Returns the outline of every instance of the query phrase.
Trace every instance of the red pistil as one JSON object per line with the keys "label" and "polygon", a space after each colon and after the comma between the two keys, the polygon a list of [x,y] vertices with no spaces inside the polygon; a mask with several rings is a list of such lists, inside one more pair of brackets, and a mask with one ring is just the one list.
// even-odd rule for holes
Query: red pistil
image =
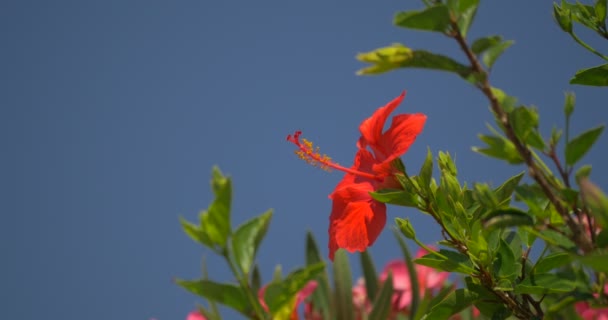
{"label": "red pistil", "polygon": [[327,171],[331,168],[355,175],[369,179],[382,181],[385,177],[344,167],[332,161],[330,157],[324,154],[322,155],[319,151],[319,147],[314,147],[312,142],[304,138],[300,142],[300,137],[302,132],[298,130],[292,135],[287,135],[287,141],[291,142],[297,146],[299,150],[295,150],[295,154],[301,159],[314,166],[318,166],[322,169]]}

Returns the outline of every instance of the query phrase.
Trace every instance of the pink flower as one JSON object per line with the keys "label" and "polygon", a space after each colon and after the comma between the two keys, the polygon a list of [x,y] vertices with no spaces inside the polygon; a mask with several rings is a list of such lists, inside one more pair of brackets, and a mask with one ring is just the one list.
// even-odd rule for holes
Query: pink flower
{"label": "pink flower", "polygon": [[189,313],[186,319],[187,320],[206,320],[206,318],[198,311],[193,311]]}
{"label": "pink flower", "polygon": [[[577,312],[583,320],[608,320],[608,307],[598,308],[592,308],[588,302],[584,301],[580,301],[575,304],[575,308]],[[604,286],[604,292],[608,291],[608,284]],[[595,296],[597,297],[597,293]]]}
{"label": "pink flower", "polygon": [[[393,294],[393,309],[396,311],[406,310],[412,302],[412,291],[410,277],[406,263],[402,260],[396,260],[388,263],[384,270],[380,276],[380,281],[385,281],[388,276],[388,271],[392,272],[394,293]],[[433,291],[437,291],[442,288],[449,275],[447,272],[440,272],[430,267],[419,265],[415,265],[419,288],[419,295],[423,296],[427,290]],[[416,258],[422,257],[428,253],[426,250],[420,249],[417,253]]]}

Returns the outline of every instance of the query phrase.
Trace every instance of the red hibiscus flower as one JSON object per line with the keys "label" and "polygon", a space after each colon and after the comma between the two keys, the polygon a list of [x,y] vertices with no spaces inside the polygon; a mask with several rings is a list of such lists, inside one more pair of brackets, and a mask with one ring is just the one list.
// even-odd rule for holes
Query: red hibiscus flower
{"label": "red hibiscus flower", "polygon": [[369,192],[387,188],[398,188],[399,185],[394,178],[395,170],[391,164],[393,160],[397,159],[407,151],[423,128],[426,118],[425,114],[401,114],[393,117],[390,127],[383,132],[386,121],[391,112],[399,105],[405,96],[405,92],[386,105],[380,108],[369,118],[363,121],[359,127],[361,134],[357,144],[358,148],[352,168],[347,168],[339,165],[331,160],[328,156],[320,154],[318,147],[314,148],[312,142],[305,139],[300,139],[301,131],[296,131],[293,135],[289,135],[287,139],[298,147],[296,154],[309,163],[325,169],[335,169],[347,173],[329,197],[333,200],[329,231],[330,240],[329,245],[329,256],[332,261],[337,248],[344,248],[350,252],[363,251],[374,242],[381,232],[386,222],[386,207],[384,203],[377,202],[370,196]]}

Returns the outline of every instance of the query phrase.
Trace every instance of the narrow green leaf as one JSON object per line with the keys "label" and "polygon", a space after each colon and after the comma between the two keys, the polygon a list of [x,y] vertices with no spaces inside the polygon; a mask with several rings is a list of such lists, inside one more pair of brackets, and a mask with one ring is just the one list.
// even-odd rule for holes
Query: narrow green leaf
{"label": "narrow green leaf", "polygon": [[261,283],[262,279],[261,278],[261,274],[258,265],[254,265],[253,270],[251,273],[251,282],[250,280],[252,290],[255,292],[259,292],[258,291],[261,287]]}
{"label": "narrow green leaf", "polygon": [[[313,307],[320,312],[324,319],[332,319],[331,298],[331,292],[329,283],[327,270],[326,269],[316,278],[317,284],[317,288],[312,295]],[[306,249],[306,265],[308,266],[323,262],[320,252],[312,233],[307,232]]]}
{"label": "narrow green leaf", "polygon": [[213,177],[211,182],[212,188],[215,194],[215,198],[207,210],[202,216],[200,228],[214,244],[224,248],[231,231],[230,220],[231,195],[232,191],[230,179],[224,176],[218,168],[214,166],[212,174]]}
{"label": "narrow green leaf", "polygon": [[264,299],[271,313],[274,314],[278,312],[287,305],[293,302],[296,295],[311,281],[315,279],[318,275],[322,273],[325,267],[324,263],[319,263],[296,270],[287,275],[283,280],[271,282],[267,287],[264,295]]}
{"label": "narrow green leaf", "polygon": [[473,303],[480,298],[477,294],[466,289],[458,289],[453,292],[449,294],[446,298],[432,308],[430,313],[424,316],[423,319],[434,320],[438,320],[449,319],[453,315],[463,310],[473,304]]}
{"label": "narrow green leaf", "polygon": [[509,117],[513,126],[513,129],[518,138],[525,143],[537,149],[542,150],[545,148],[543,140],[538,132],[539,116],[536,109],[522,106],[516,108],[509,113]]}
{"label": "narrow green leaf", "polygon": [[[505,278],[513,282],[521,269],[521,263],[519,263],[510,247],[505,241],[501,239],[499,243],[499,247],[497,252],[495,261],[493,263],[494,272],[498,279]],[[503,288],[503,290],[510,289],[511,285],[507,288]]]}
{"label": "narrow green leaf", "polygon": [[498,228],[505,228],[517,226],[530,226],[534,224],[534,221],[532,217],[526,213],[518,209],[514,208],[504,208],[495,210],[488,215],[484,220],[483,224],[485,229],[489,231]]}
{"label": "narrow green leaf", "polygon": [[473,151],[483,154],[487,156],[492,157],[499,159],[504,160],[511,164],[519,164],[523,162],[523,160],[519,154],[514,144],[510,141],[504,137],[497,136],[479,135],[480,139],[487,144],[486,148],[473,147]]}
{"label": "narrow green leaf", "polygon": [[354,310],[352,292],[352,277],[347,254],[345,250],[339,249],[335,254],[333,267],[333,271],[335,287],[335,308],[337,319],[354,319]]}
{"label": "narrow green leaf", "polygon": [[368,320],[383,320],[388,319],[389,314],[391,310],[391,305],[393,290],[393,278],[392,273],[389,272],[388,276],[384,282],[381,290],[378,295],[374,299],[370,297],[373,302],[372,309],[368,317]]}
{"label": "narrow green leaf", "polygon": [[590,129],[584,132],[578,136],[570,140],[567,144],[565,148],[565,153],[566,163],[569,165],[573,165],[579,161],[590,149],[599,137],[603,131],[605,125],[603,125]]}
{"label": "narrow green leaf", "polygon": [[430,194],[430,185],[432,177],[433,169],[433,157],[429,147],[427,150],[427,155],[418,175],[419,183],[420,187],[425,190],[427,194]]}
{"label": "narrow green leaf", "polygon": [[500,186],[494,190],[494,194],[495,194],[498,201],[499,206],[509,205],[512,195],[525,173],[524,171],[520,173],[511,177]]}
{"label": "narrow green leaf", "polygon": [[270,210],[265,213],[248,221],[237,228],[232,238],[232,246],[234,257],[242,272],[247,276],[261,242],[265,235],[272,216],[272,210]]}
{"label": "narrow green leaf", "polygon": [[463,273],[469,275],[475,273],[474,269],[472,267],[468,257],[464,255],[454,251],[446,250],[442,249],[439,252],[443,257],[430,253],[420,258],[414,260],[415,263],[423,265],[444,271],[451,272],[456,272]]}
{"label": "narrow green leaf", "polygon": [[479,2],[479,0],[457,0],[458,6],[458,16],[457,23],[459,27],[461,33],[465,38],[466,36],[475,16]]}
{"label": "narrow green leaf", "polygon": [[492,35],[494,36],[489,36],[476,39],[471,46],[472,51],[477,55],[479,55],[489,48],[497,45],[502,42],[502,37],[497,35]]}
{"label": "narrow green leaf", "polygon": [[404,190],[394,189],[383,189],[376,192],[370,192],[369,194],[377,201],[390,204],[416,208],[418,205],[418,198],[416,194]]}
{"label": "narrow green leaf", "polygon": [[210,280],[197,280],[193,281],[181,280],[176,280],[177,284],[189,291],[197,295],[207,299],[227,306],[247,316],[251,313],[252,308],[245,292],[239,287],[234,285],[218,283]]}
{"label": "narrow green leaf", "polygon": [[575,283],[558,275],[550,273],[545,273],[543,274],[533,274],[528,276],[520,283],[515,286],[514,291],[515,294],[537,294],[539,295],[551,293],[563,293],[570,292],[575,289]]}
{"label": "narrow green leaf", "polygon": [[372,258],[367,250],[360,253],[360,262],[362,267],[367,295],[372,302],[375,299],[378,288],[378,280],[376,271]]}
{"label": "narrow green leaf", "polygon": [[410,11],[397,13],[394,19],[394,25],[402,27],[412,29],[428,31],[443,32],[446,30],[450,23],[449,11],[445,5],[437,5],[435,6],[429,7],[421,11]]}
{"label": "narrow green leaf", "polygon": [[538,260],[534,268],[534,273],[546,273],[552,270],[568,264],[572,262],[572,257],[568,253],[562,252],[557,252],[548,255]]}
{"label": "narrow green leaf", "polygon": [[462,77],[466,78],[472,71],[467,67],[446,56],[441,55],[422,50],[413,50],[400,44],[394,44],[389,47],[380,48],[370,52],[357,54],[357,59],[363,62],[370,63],[372,65],[358,71],[357,74],[361,75],[374,74],[379,74],[399,68],[420,68],[437,70],[450,72],[458,74]]}
{"label": "narrow green leaf", "polygon": [[209,238],[206,233],[205,233],[196,225],[189,222],[182,217],[180,217],[180,222],[184,231],[189,237],[195,241],[204,245],[210,248],[213,248],[213,242]]}
{"label": "narrow green leaf", "polygon": [[410,283],[411,287],[412,299],[410,306],[410,318],[414,319],[414,317],[417,313],[420,300],[420,294],[418,276],[411,254],[407,245],[396,229],[393,229],[393,233],[398,243],[400,248],[409,273]]}
{"label": "narrow green leaf", "polygon": [[601,26],[605,28],[606,27],[607,7],[607,0],[596,0],[595,7],[595,12],[597,20],[600,24]]}
{"label": "narrow green leaf", "polygon": [[576,84],[594,86],[608,86],[608,64],[604,64],[602,65],[586,69],[578,70],[574,77],[570,80],[570,84]]}
{"label": "narrow green leaf", "polygon": [[492,68],[493,65],[503,52],[508,48],[515,42],[511,40],[508,41],[505,41],[490,47],[486,50],[482,57],[482,60],[484,63],[488,68]]}

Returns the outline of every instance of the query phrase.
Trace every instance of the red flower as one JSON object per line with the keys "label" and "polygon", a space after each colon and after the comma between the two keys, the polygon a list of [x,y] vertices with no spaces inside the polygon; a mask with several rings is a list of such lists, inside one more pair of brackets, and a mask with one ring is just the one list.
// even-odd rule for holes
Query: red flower
{"label": "red flower", "polygon": [[357,144],[358,148],[353,165],[350,169],[331,161],[328,156],[320,154],[318,147],[314,148],[312,142],[305,139],[300,140],[301,131],[296,131],[293,136],[289,135],[287,139],[298,147],[296,154],[309,163],[327,170],[331,168],[346,172],[345,176],[329,197],[333,200],[329,231],[329,255],[332,260],[337,249],[344,248],[350,252],[363,251],[374,242],[382,230],[386,222],[386,207],[384,203],[377,202],[370,196],[369,192],[386,188],[398,188],[399,185],[394,178],[395,170],[390,163],[405,153],[423,128],[426,118],[425,114],[402,114],[393,117],[390,127],[383,133],[386,120],[390,114],[401,102],[405,96],[405,92],[383,107],[379,108],[371,117],[363,121],[360,126],[361,135]]}

